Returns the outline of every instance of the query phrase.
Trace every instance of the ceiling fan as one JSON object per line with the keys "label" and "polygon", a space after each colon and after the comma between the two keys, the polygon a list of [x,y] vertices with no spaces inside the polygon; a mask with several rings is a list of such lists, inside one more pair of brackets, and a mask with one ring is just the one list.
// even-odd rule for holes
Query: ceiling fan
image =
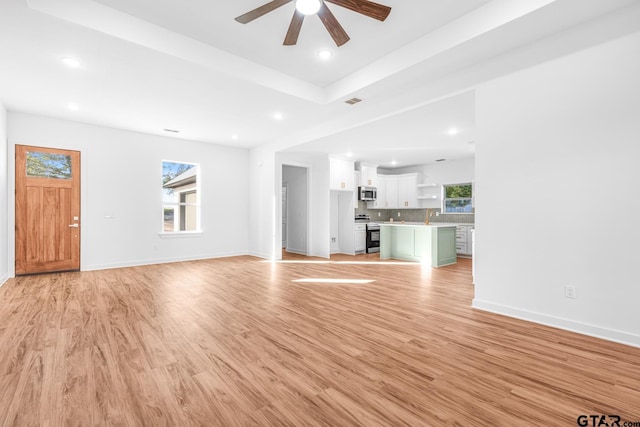
{"label": "ceiling fan", "polygon": [[[305,16],[310,15],[317,14],[320,19],[335,42],[337,46],[341,46],[347,42],[350,38],[325,3],[331,3],[364,15],[381,21],[385,20],[391,11],[391,7],[379,4],[366,0],[296,0],[296,7],[290,25],[284,40],[284,45],[296,45],[302,25]],[[235,18],[235,20],[243,24],[248,23],[294,0],[274,0]]]}

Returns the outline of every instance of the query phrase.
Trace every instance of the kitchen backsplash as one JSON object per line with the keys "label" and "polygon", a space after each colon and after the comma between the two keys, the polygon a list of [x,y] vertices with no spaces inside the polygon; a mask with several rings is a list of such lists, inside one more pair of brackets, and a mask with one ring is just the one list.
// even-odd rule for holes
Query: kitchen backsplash
{"label": "kitchen backsplash", "polygon": [[[427,209],[367,209],[366,201],[358,201],[358,205],[355,214],[369,214],[372,221],[387,221],[392,217],[394,221],[421,222],[425,222]],[[440,213],[441,209],[429,209],[433,213],[430,217],[430,222],[472,223],[475,221],[474,213],[466,214],[441,214],[436,217],[436,212]]]}

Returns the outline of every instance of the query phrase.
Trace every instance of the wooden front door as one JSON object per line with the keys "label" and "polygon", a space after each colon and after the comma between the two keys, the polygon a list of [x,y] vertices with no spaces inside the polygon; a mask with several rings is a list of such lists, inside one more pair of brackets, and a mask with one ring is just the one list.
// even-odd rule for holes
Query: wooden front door
{"label": "wooden front door", "polygon": [[80,153],[76,151],[17,145],[16,150],[16,209],[15,213],[16,235],[16,275],[59,271],[80,270]]}

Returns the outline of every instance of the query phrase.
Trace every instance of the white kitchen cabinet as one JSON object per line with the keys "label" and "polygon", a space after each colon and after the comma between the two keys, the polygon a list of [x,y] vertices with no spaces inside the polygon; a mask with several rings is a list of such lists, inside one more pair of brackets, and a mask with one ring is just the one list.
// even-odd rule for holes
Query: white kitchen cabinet
{"label": "white kitchen cabinet", "polygon": [[360,180],[358,181],[360,186],[378,187],[377,165],[364,164],[360,164]]}
{"label": "white kitchen cabinet", "polygon": [[472,245],[471,230],[473,229],[473,225],[467,224],[457,224],[456,233],[456,253],[463,255],[470,255],[472,251]]}
{"label": "white kitchen cabinet", "polygon": [[385,175],[386,183],[386,188],[385,209],[398,209],[398,177],[394,175]]}
{"label": "white kitchen cabinet", "polygon": [[377,201],[368,202],[367,207],[370,209],[414,209],[422,207],[419,202],[417,186],[422,174],[412,173],[414,174],[390,175],[377,175]]}
{"label": "white kitchen cabinet", "polygon": [[420,208],[418,197],[417,188],[420,176],[420,174],[405,174],[397,176],[397,183],[398,193],[397,191],[398,208],[403,209]]}
{"label": "white kitchen cabinet", "polygon": [[386,209],[387,203],[387,180],[385,175],[377,175],[376,181],[377,197],[375,201],[371,201],[367,202],[367,209]]}
{"label": "white kitchen cabinet", "polygon": [[362,223],[356,223],[354,227],[354,235],[355,253],[362,253],[366,252],[366,224]]}
{"label": "white kitchen cabinet", "polygon": [[354,170],[354,162],[333,158],[329,158],[330,164],[330,190],[353,191],[354,189],[354,181],[355,177]]}

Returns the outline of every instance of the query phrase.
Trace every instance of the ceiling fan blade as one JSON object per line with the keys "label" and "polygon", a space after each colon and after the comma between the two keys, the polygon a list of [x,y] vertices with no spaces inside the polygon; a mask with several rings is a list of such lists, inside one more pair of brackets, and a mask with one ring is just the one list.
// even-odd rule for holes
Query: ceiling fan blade
{"label": "ceiling fan blade", "polygon": [[326,28],[337,45],[337,46],[341,46],[350,40],[349,36],[347,34],[330,10],[329,10],[323,1],[321,7],[317,13]]}
{"label": "ceiling fan blade", "polygon": [[243,24],[250,22],[294,0],[274,0],[246,13],[235,18],[235,20]]}
{"label": "ceiling fan blade", "polygon": [[391,11],[391,7],[383,5],[366,0],[324,0],[326,1],[362,14],[381,21],[385,20]]}
{"label": "ceiling fan blade", "polygon": [[304,19],[305,15],[301,13],[296,9],[293,16],[288,30],[283,44],[288,46],[292,45],[296,45]]}

